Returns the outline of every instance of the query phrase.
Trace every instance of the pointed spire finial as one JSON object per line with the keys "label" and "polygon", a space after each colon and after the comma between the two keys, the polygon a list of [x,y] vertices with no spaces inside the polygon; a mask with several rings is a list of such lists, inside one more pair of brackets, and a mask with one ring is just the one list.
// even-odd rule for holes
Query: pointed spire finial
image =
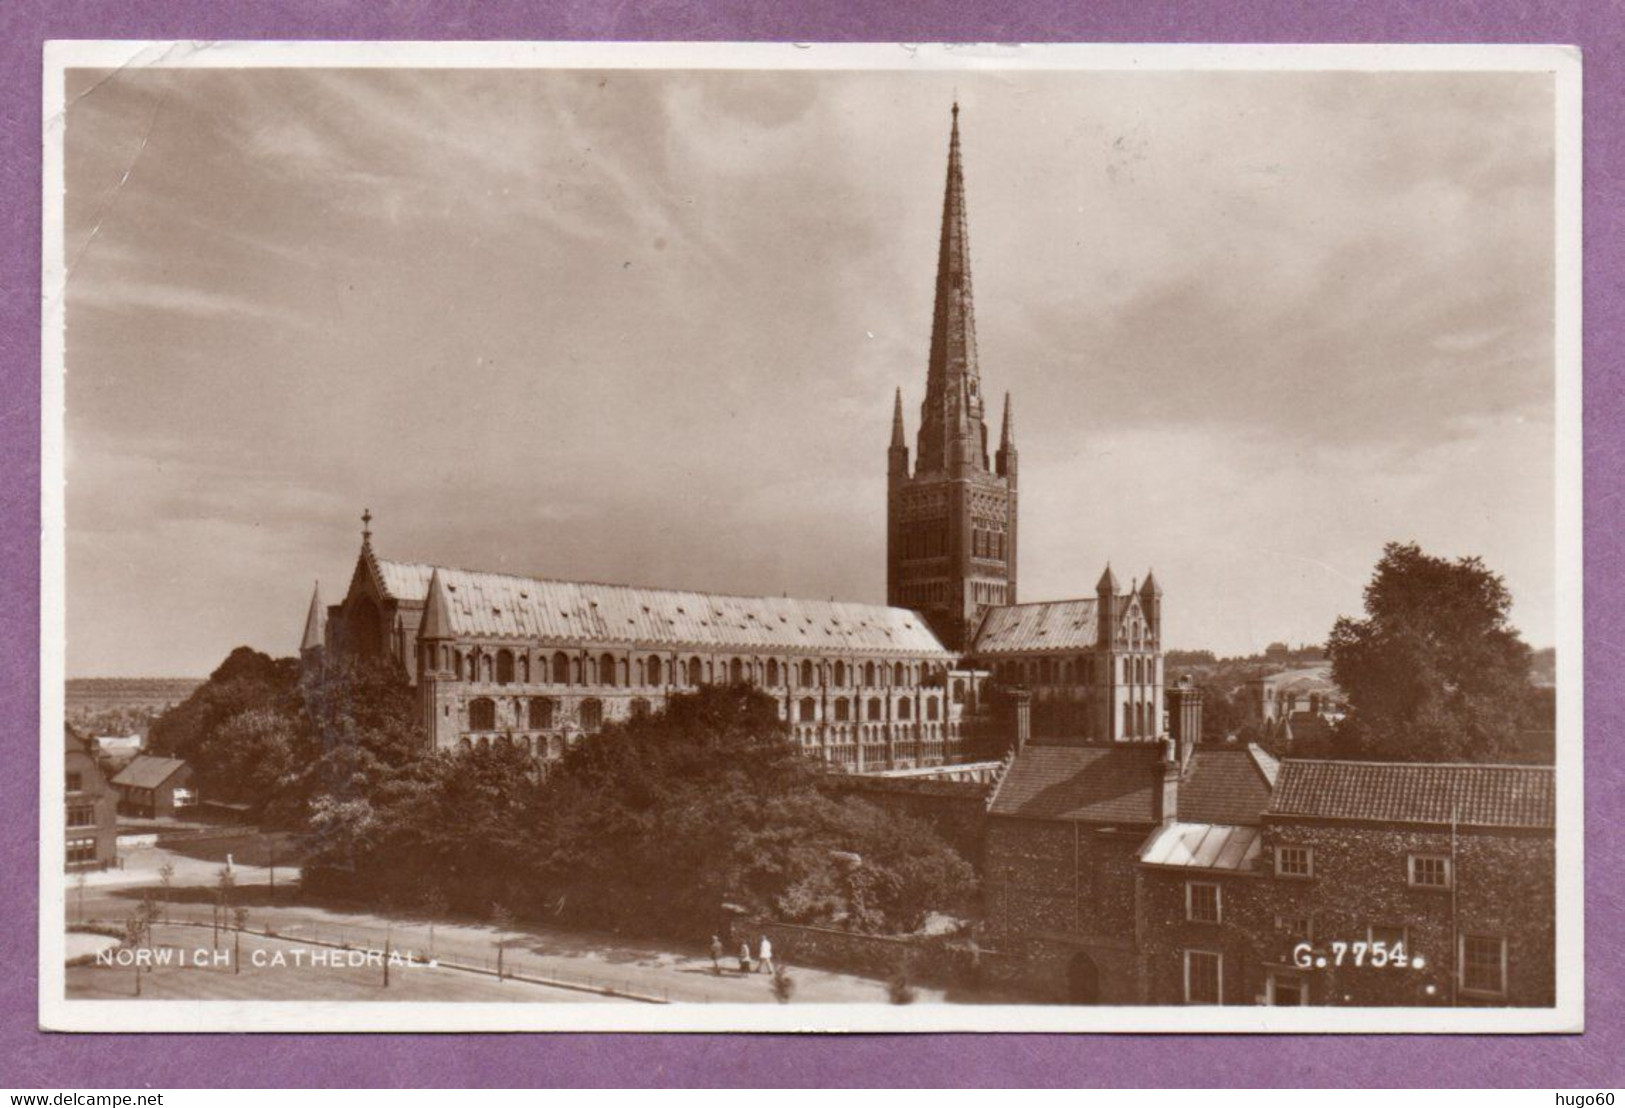
{"label": "pointed spire finial", "polygon": [[1010,392],[1006,390],[1004,397],[1004,405],[1001,435],[1001,448],[1006,450],[1014,448],[1013,417],[1013,406]]}
{"label": "pointed spire finial", "polygon": [[917,454],[922,473],[952,471],[960,467],[986,471],[985,446],[986,436],[976,342],[964,180],[956,98],[953,109],[938,256],[936,288],[926,390]]}
{"label": "pointed spire finial", "polygon": [[370,547],[371,537],[372,537],[371,524],[373,518],[370,508],[365,508],[362,515],[363,531],[362,533],[364,546]]}
{"label": "pointed spire finial", "polygon": [[890,446],[894,449],[906,447],[901,390],[898,386],[895,396],[893,426]]}
{"label": "pointed spire finial", "polygon": [[425,613],[418,632],[420,639],[428,640],[454,637],[453,617],[449,600],[438,568],[432,570],[425,603]]}
{"label": "pointed spire finial", "polygon": [[321,602],[320,586],[318,580],[315,584],[301,643],[301,653],[321,648],[325,645],[326,611]]}

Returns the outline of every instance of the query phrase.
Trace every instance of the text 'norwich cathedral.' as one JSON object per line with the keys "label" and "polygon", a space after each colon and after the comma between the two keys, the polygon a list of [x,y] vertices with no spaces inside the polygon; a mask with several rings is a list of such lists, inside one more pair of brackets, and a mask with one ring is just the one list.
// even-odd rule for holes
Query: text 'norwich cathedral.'
{"label": "text 'norwich cathedral.'", "polygon": [[1152,574],[1123,591],[1109,567],[1089,597],[1041,603],[1017,603],[1018,464],[1010,399],[1006,393],[998,448],[990,453],[977,347],[957,104],[953,113],[925,394],[911,467],[899,389],[888,454],[887,605],[717,594],[571,582],[386,560],[375,553],[367,515],[361,552],[343,602],[326,608],[313,596],[301,648],[306,664],[319,665],[326,656],[388,656],[399,660],[419,690],[426,736],[440,749],[510,741],[544,758],[556,758],[576,737],[661,706],[666,696],[712,683],[750,683],[776,699],[798,745],[833,766],[865,771],[941,766],[959,760],[966,726],[989,691],[989,682],[1031,690],[1034,733],[1097,742],[1151,740],[1163,732],[1162,594]]}

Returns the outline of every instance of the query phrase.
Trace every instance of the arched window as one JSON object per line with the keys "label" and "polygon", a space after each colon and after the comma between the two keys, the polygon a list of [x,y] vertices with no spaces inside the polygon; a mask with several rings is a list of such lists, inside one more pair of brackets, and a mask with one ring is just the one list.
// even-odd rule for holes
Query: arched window
{"label": "arched window", "polygon": [[813,687],[815,683],[814,678],[814,670],[813,663],[809,660],[803,660],[800,664],[800,669],[799,684],[803,687]]}
{"label": "arched window", "polygon": [[846,683],[847,670],[844,661],[837,660],[834,665],[834,680],[833,682],[836,687],[845,687]]}
{"label": "arched window", "polygon": [[662,660],[658,657],[651,657],[646,660],[646,674],[649,685],[657,686],[662,684],[663,668]]}
{"label": "arched window", "polygon": [[598,658],[598,679],[599,683],[610,686],[616,685],[616,661],[613,655],[605,653]]}
{"label": "arched window", "polygon": [[599,730],[603,724],[603,706],[602,701],[596,698],[587,698],[580,703],[580,717],[583,730],[591,732]]}
{"label": "arched window", "polygon": [[884,714],[883,702],[879,697],[869,698],[867,705],[867,719],[870,721],[879,721],[883,719]]}
{"label": "arched window", "polygon": [[780,684],[779,669],[779,664],[776,659],[769,659],[766,669],[766,682],[769,687],[776,687]]}
{"label": "arched window", "polygon": [[515,675],[515,665],[513,653],[509,650],[504,649],[497,651],[496,660],[496,683],[505,685],[513,683]]}
{"label": "arched window", "polygon": [[697,655],[688,661],[687,684],[697,687],[703,683],[703,667],[702,660]]}
{"label": "arched window", "polygon": [[896,686],[904,686],[906,683],[906,670],[904,665],[900,662],[894,664],[893,671],[893,684]]}
{"label": "arched window", "polygon": [[834,720],[837,722],[849,722],[851,717],[850,702],[844,698],[840,698],[833,701]]}
{"label": "arched window", "polygon": [[952,691],[953,699],[956,704],[961,704],[965,703],[966,695],[966,686],[963,679],[957,679],[953,682]]}
{"label": "arched window", "polygon": [[729,663],[729,679],[731,683],[736,684],[744,683],[744,668],[742,660],[737,657],[733,657]]}
{"label": "arched window", "polygon": [[802,722],[811,722],[816,719],[817,709],[817,701],[811,697],[806,697],[799,700],[798,711],[798,719]]}
{"label": "arched window", "polygon": [[927,720],[932,721],[936,721],[940,719],[941,709],[940,702],[937,697],[933,696],[926,699]]}
{"label": "arched window", "polygon": [[490,654],[482,653],[480,656],[480,679],[489,684],[493,679],[493,659]]}
{"label": "arched window", "polygon": [[456,680],[461,681],[465,680],[465,659],[463,653],[459,651],[454,654],[454,668]]}
{"label": "arched window", "polygon": [[470,729],[474,731],[491,731],[496,729],[496,721],[495,704],[491,699],[481,697],[471,701],[468,708]]}
{"label": "arched window", "polygon": [[898,701],[897,710],[897,718],[906,721],[912,719],[912,705],[910,700],[906,697]]}
{"label": "arched window", "polygon": [[867,662],[864,666],[864,671],[863,682],[865,686],[875,686],[877,677],[876,668],[874,662]]}
{"label": "arched window", "polygon": [[554,704],[552,700],[544,698],[537,698],[530,701],[528,710],[529,716],[528,724],[531,729],[549,729],[553,726]]}
{"label": "arched window", "polygon": [[632,700],[630,706],[631,715],[633,719],[642,719],[650,715],[651,707],[650,703],[647,699],[639,697]]}
{"label": "arched window", "polygon": [[560,685],[568,685],[570,676],[570,660],[564,652],[560,651],[554,653],[552,657],[552,682]]}

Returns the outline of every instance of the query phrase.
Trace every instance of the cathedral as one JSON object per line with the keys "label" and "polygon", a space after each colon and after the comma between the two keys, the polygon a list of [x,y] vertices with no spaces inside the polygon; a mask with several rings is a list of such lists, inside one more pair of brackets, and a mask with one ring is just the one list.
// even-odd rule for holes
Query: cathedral
{"label": "cathedral", "polygon": [[1108,566],[1090,597],[1024,604],[1017,597],[1018,463],[1010,396],[1004,396],[999,443],[991,454],[976,338],[958,105],[953,107],[926,384],[913,456],[908,448],[901,388],[896,394],[887,464],[887,605],[743,596],[563,581],[385,560],[373,548],[370,514],[364,514],[361,551],[343,601],[324,607],[317,589],[306,620],[300,655],[312,667],[332,656],[387,656],[399,660],[419,693],[425,740],[446,750],[507,741],[549,760],[607,723],[653,712],[670,695],[713,683],[750,683],[775,698],[796,744],[833,768],[864,772],[943,766],[961,760],[967,725],[994,687],[1029,691],[1033,733],[1067,741],[1109,743],[1155,740],[1163,734],[1162,591],[1151,574],[1124,589]]}

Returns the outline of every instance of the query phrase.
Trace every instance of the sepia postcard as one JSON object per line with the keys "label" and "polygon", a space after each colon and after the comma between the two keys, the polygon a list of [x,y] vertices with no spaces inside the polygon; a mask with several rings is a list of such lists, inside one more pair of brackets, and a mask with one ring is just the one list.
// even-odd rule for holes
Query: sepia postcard
{"label": "sepia postcard", "polygon": [[1562,47],[1333,47],[50,42],[45,59],[40,1024],[63,1031],[415,1030],[1577,1032],[1583,1025],[1578,53]]}

